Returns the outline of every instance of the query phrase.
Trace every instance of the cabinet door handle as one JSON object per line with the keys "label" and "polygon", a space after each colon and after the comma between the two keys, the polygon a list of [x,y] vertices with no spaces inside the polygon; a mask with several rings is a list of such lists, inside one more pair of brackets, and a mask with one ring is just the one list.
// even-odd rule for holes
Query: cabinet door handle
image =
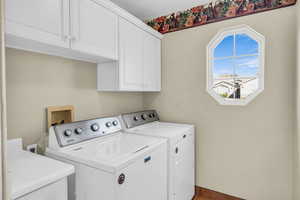
{"label": "cabinet door handle", "polygon": [[175,149],[175,153],[178,154],[179,150],[177,146]]}
{"label": "cabinet door handle", "polygon": [[186,138],[186,134],[185,135],[184,133],[183,138]]}

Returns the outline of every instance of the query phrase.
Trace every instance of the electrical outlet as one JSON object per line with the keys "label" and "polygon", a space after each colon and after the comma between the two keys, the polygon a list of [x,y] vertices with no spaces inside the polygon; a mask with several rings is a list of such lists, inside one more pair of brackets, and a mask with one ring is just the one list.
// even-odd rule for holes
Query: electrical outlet
{"label": "electrical outlet", "polygon": [[33,144],[29,145],[26,147],[27,151],[29,151],[33,153],[37,153],[37,144]]}

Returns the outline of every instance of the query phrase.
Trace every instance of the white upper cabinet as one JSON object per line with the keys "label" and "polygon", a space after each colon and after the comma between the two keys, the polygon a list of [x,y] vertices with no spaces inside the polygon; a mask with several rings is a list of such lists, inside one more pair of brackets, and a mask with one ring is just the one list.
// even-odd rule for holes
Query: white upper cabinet
{"label": "white upper cabinet", "polygon": [[14,36],[26,39],[57,46],[64,47],[69,47],[69,41],[67,37],[69,33],[69,0],[28,0],[24,1],[20,0],[7,0],[6,3],[6,33],[11,36]]}
{"label": "white upper cabinet", "polygon": [[161,40],[145,32],[144,35],[144,43],[143,50],[144,48],[143,55],[144,60],[143,58],[144,84],[144,91],[160,91],[161,89]]}
{"label": "white upper cabinet", "polygon": [[75,50],[83,52],[94,55],[101,55],[108,58],[114,59],[118,59],[118,37],[117,33],[118,27],[118,16],[114,13],[104,7],[96,1],[92,0],[70,0],[71,8],[70,6],[71,18],[71,48]]}
{"label": "white upper cabinet", "polygon": [[119,35],[120,41],[120,58],[119,62],[120,78],[119,76],[120,82],[120,90],[137,91],[142,91],[144,83],[143,80],[143,47],[144,31],[139,28],[133,24],[124,19],[120,18],[119,25],[120,37]]}
{"label": "white upper cabinet", "polygon": [[36,52],[90,62],[98,63],[97,74],[97,87],[99,91],[160,91],[161,87],[161,43],[162,35],[148,26],[143,22],[114,4],[108,0],[6,0],[6,46],[14,48]]}
{"label": "white upper cabinet", "polygon": [[120,17],[119,20],[119,61],[115,62],[100,64],[98,66],[98,85],[97,87],[99,91],[142,91],[146,92],[151,91],[160,91],[161,87],[161,39],[145,31],[134,24]]}
{"label": "white upper cabinet", "polygon": [[18,0],[9,0],[6,4],[6,46],[26,50],[64,57],[92,62],[96,63],[107,62],[118,59],[118,17],[116,13],[102,5],[103,1],[99,0]]}

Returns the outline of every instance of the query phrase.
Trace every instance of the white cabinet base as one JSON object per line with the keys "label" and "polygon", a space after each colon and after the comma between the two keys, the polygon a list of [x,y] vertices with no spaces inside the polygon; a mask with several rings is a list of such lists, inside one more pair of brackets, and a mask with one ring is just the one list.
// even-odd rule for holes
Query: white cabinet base
{"label": "white cabinet base", "polygon": [[67,183],[67,178],[65,178],[61,180],[44,187],[26,195],[22,197],[15,199],[16,200],[68,200]]}

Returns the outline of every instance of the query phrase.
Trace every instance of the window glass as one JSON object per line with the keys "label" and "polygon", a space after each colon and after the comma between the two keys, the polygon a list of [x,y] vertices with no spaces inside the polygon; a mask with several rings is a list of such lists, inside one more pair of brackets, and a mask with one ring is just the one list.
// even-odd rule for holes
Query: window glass
{"label": "window glass", "polygon": [[236,62],[235,72],[238,77],[257,77],[259,68],[259,60],[258,56],[247,56],[245,57],[240,57],[235,59],[235,64]]}
{"label": "window glass", "polygon": [[220,78],[228,76],[233,74],[234,72],[234,61],[231,57],[230,59],[223,59],[215,60],[214,62],[213,73],[213,77],[216,78]]}
{"label": "window glass", "polygon": [[215,37],[215,44],[210,47],[211,48],[210,52],[214,52],[209,59],[211,70],[209,70],[210,74],[208,74],[210,81],[208,82],[209,86],[209,91],[213,91],[216,95],[213,95],[217,100],[222,99],[232,101],[244,100],[257,92],[262,85],[261,75],[262,67],[262,45],[265,43],[259,43],[258,39],[254,37],[256,32],[247,35],[243,29],[242,33],[230,31],[230,35],[222,36],[219,38]]}
{"label": "window glass", "polygon": [[258,42],[256,41],[246,34],[236,34],[236,54],[237,56],[246,55],[258,54]]}
{"label": "window glass", "polygon": [[234,42],[234,36],[232,35],[225,37],[214,50],[214,57],[216,58],[233,56]]}
{"label": "window glass", "polygon": [[213,80],[213,88],[216,93],[222,97],[227,98],[233,89],[234,64],[234,60],[232,58],[230,59],[225,59],[215,60],[214,62],[213,75],[214,73]]}

